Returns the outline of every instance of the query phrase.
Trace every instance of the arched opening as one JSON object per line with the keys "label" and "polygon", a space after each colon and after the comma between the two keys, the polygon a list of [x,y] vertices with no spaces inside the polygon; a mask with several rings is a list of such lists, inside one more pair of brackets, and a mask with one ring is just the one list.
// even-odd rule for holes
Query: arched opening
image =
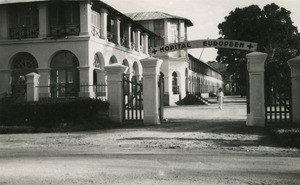
{"label": "arched opening", "polygon": [[189,92],[189,84],[188,86],[189,81],[188,78],[189,80],[188,74],[188,70],[186,67],[185,72],[185,90],[187,95]]}
{"label": "arched opening", "polygon": [[110,64],[118,63],[117,59],[114,55],[112,56],[111,57],[109,61],[109,65]]}
{"label": "arched opening", "polygon": [[177,80],[178,76],[176,72],[173,72],[172,75],[172,90],[173,94],[179,94],[179,92],[178,79]]}
{"label": "arched opening", "polygon": [[60,51],[52,58],[50,66],[51,70],[51,96],[54,97],[77,97],[79,92],[79,71],[77,67],[79,66],[79,62],[76,56],[72,53],[68,51]]}
{"label": "arched opening", "polygon": [[140,72],[139,67],[137,62],[134,62],[133,65],[132,76],[133,74],[132,79],[138,81],[140,80]]}
{"label": "arched opening", "polygon": [[11,85],[12,91],[12,96],[17,97],[25,97],[26,91],[26,77],[25,75],[30,73],[33,72],[37,73],[38,64],[36,60],[31,54],[24,52],[16,55],[13,59],[11,67],[12,71],[11,72],[12,81]]}
{"label": "arched opening", "polygon": [[122,63],[122,65],[129,67],[128,68],[126,74],[128,74],[128,76],[131,72],[128,60],[126,59],[124,59]]}
{"label": "arched opening", "polygon": [[93,85],[96,85],[100,83],[104,83],[105,81],[105,77],[104,68],[103,68],[105,65],[104,59],[103,55],[99,52],[97,52],[94,56],[94,60],[93,64],[94,68],[93,75]]}

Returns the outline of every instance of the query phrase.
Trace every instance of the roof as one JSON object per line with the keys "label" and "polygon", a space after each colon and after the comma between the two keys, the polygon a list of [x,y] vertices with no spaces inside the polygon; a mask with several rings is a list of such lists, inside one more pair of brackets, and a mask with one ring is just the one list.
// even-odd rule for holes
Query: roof
{"label": "roof", "polygon": [[144,12],[130,13],[126,13],[127,16],[136,21],[150,20],[165,19],[177,19],[184,20],[186,22],[187,26],[193,26],[193,23],[188,19],[183,17],[177,16],[162,12],[154,11],[156,12]]}
{"label": "roof", "polygon": [[208,64],[203,61],[196,58],[192,55],[190,54],[188,54],[188,58],[191,60],[193,60],[203,64],[214,71],[220,74],[220,75],[224,75],[219,71],[215,69],[215,68]]}
{"label": "roof", "polygon": [[93,2],[93,6],[101,8],[104,8],[123,19],[135,26],[135,27],[140,29],[142,31],[148,33],[150,37],[157,37],[161,38],[160,36],[142,26],[142,25],[138,23],[132,19],[114,8],[100,0],[0,0],[0,5],[3,4],[9,4],[20,3],[39,2],[45,2],[69,1],[80,1]]}

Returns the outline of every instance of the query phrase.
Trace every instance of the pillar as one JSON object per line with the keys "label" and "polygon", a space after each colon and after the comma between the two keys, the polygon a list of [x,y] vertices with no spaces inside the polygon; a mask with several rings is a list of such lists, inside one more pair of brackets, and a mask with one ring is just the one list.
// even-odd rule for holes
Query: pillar
{"label": "pillar", "polygon": [[40,76],[39,81],[39,97],[42,98],[47,98],[51,97],[50,88],[50,70],[52,69],[48,68],[40,68],[39,67],[38,72]]}
{"label": "pillar", "polygon": [[264,127],[265,125],[265,106],[264,104],[265,100],[264,85],[264,81],[265,61],[268,55],[265,53],[257,52],[253,52],[251,53],[246,55],[247,59],[248,59],[247,66],[249,74],[249,95],[248,93],[249,99],[250,109],[250,113],[247,114],[247,120],[246,125],[249,126],[257,126]]}
{"label": "pillar", "polygon": [[126,42],[125,46],[128,48],[131,48],[131,24],[127,23],[129,24],[126,24],[125,31]]}
{"label": "pillar", "polygon": [[30,73],[26,75],[27,83],[26,81],[27,87],[27,99],[28,103],[30,101],[38,101],[39,99],[39,90],[37,86],[39,85],[39,79],[40,75],[36,73],[32,72],[34,73]]}
{"label": "pillar", "polygon": [[158,83],[160,72],[160,67],[162,63],[162,60],[156,58],[151,57],[144,59],[140,60],[141,63],[143,68],[143,91],[144,119],[144,123],[145,125],[149,125],[160,124],[159,113],[159,94]]}
{"label": "pillar", "polygon": [[143,48],[144,46],[143,50],[144,48],[144,53],[148,55],[148,45],[149,45],[148,41],[149,41],[148,35],[149,34],[145,33],[143,38],[144,40],[143,45],[144,43]]}
{"label": "pillar", "polygon": [[95,97],[95,92],[94,94],[92,83],[93,85],[93,73],[92,68],[91,68],[88,66],[84,67],[78,67],[80,74],[80,88],[79,97],[91,97],[91,98]]}
{"label": "pillar", "polygon": [[100,20],[101,34],[101,38],[106,40],[107,38],[107,14],[108,16],[107,11],[106,9],[101,9],[100,12]]}
{"label": "pillar", "polygon": [[47,8],[47,4],[45,3],[39,3],[39,36],[37,37],[42,38],[44,38],[48,36],[49,31],[48,14],[47,10],[48,10]]}
{"label": "pillar", "polygon": [[0,20],[1,24],[0,29],[0,40],[3,40],[8,39],[8,15],[7,6],[3,5],[1,6],[0,7]]}
{"label": "pillar", "polygon": [[295,124],[300,125],[300,95],[300,56],[298,56],[288,61],[288,65],[289,65],[291,70],[291,74],[292,90],[291,88],[292,94],[292,99],[291,97],[292,105],[292,119]]}
{"label": "pillar", "polygon": [[11,70],[7,69],[0,69],[0,95],[3,94],[10,94],[11,90],[10,82],[11,80]]}
{"label": "pillar", "polygon": [[120,18],[118,17],[116,17],[114,21],[115,21],[114,38],[116,40],[114,40],[117,45],[121,45],[121,40],[120,25]]}
{"label": "pillar", "polygon": [[138,52],[140,52],[140,42],[141,44],[140,37],[140,30],[138,29],[136,29],[135,36],[135,50]]}
{"label": "pillar", "polygon": [[140,51],[144,53],[144,35],[142,34],[140,34],[140,44],[139,48],[140,46]]}
{"label": "pillar", "polygon": [[89,35],[91,32],[91,4],[85,1],[81,1],[83,2],[80,2],[80,35]]}
{"label": "pillar", "polygon": [[120,64],[115,63],[108,66],[105,66],[104,68],[107,74],[107,92],[108,100],[110,104],[109,111],[109,115],[112,121],[114,121],[120,123],[122,122],[123,115],[124,113],[123,108],[124,110],[123,103],[123,90],[122,85],[123,73],[127,72],[128,67]]}

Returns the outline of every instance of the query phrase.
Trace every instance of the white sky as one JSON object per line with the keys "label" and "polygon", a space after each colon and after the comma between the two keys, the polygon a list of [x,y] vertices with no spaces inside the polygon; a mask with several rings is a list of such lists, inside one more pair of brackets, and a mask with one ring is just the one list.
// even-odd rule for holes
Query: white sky
{"label": "white sky", "polygon": [[[224,21],[224,17],[228,15],[230,11],[231,11],[238,7],[246,7],[253,4],[257,5],[261,8],[267,4],[274,2],[279,6],[291,11],[291,17],[294,25],[298,27],[298,31],[300,31],[300,0],[102,0],[106,3],[123,13],[154,11],[159,11],[188,18],[193,22],[194,26],[188,28],[188,40],[194,40],[210,38],[211,39],[217,39],[219,36],[218,24]],[[214,61],[217,55],[217,50],[212,48],[208,49],[206,48],[203,52],[201,60],[206,61]],[[188,51],[197,58],[199,59],[202,49],[193,49]]]}

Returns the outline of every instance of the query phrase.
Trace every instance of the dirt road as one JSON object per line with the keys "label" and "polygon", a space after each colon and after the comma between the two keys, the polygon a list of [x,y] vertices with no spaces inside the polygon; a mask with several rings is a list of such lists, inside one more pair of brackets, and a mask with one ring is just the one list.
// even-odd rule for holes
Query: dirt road
{"label": "dirt road", "polygon": [[88,132],[64,133],[16,134],[0,135],[0,185],[34,184],[38,185],[49,184],[110,184],[188,184],[234,184],[238,185],[245,184],[249,185],[300,184],[300,154],[298,148],[283,148],[276,145],[263,128],[245,127],[245,104],[237,101],[228,101],[225,105],[223,110],[219,111],[214,104],[205,107],[201,106],[169,107],[165,109],[165,115],[168,121],[160,125],[153,126],[125,125],[121,128]]}

